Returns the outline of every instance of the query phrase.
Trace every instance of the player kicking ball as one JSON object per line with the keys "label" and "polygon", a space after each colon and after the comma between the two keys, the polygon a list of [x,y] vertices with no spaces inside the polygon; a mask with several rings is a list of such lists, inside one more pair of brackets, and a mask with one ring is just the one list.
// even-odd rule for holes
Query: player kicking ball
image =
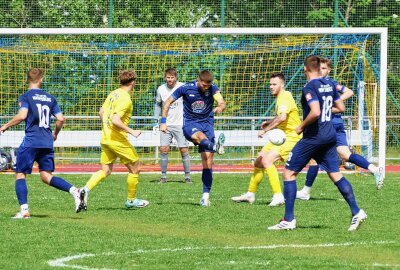
{"label": "player kicking ball", "polygon": [[[222,96],[218,87],[212,83],[213,79],[212,73],[206,69],[200,72],[196,81],[187,83],[179,88],[165,101],[162,112],[162,116],[160,128],[160,132],[167,132],[168,128],[166,124],[166,120],[171,104],[180,98],[183,97],[184,113],[183,115],[184,119],[183,130],[185,138],[199,146],[199,151],[201,155],[203,168],[202,174],[203,190],[203,194],[199,204],[205,207],[211,206],[210,195],[213,179],[213,174],[212,169],[214,152],[220,154],[224,154],[224,147],[225,137],[223,133],[220,134],[217,143],[215,143],[214,124],[214,114],[221,114],[227,106]],[[213,109],[214,100],[218,105]]]}

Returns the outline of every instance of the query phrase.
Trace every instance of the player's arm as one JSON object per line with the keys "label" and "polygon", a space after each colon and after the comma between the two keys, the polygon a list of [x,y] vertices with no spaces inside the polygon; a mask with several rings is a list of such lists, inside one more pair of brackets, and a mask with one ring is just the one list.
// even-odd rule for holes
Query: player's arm
{"label": "player's arm", "polygon": [[101,121],[102,121],[104,112],[104,107],[101,107],[99,110],[99,116]]}
{"label": "player's arm", "polygon": [[21,108],[18,112],[10,121],[3,125],[0,129],[0,133],[2,133],[5,131],[9,128],[19,124],[27,118],[28,113],[28,109],[24,108]]}
{"label": "player's arm", "polygon": [[55,115],[56,119],[55,128],[53,132],[53,138],[55,142],[56,140],[58,135],[62,128],[65,121],[65,119],[62,113],[59,113]]}
{"label": "player's arm", "polygon": [[[337,88],[340,88],[343,94],[340,95],[340,99],[343,101],[347,100],[348,99],[354,95],[354,91],[344,86],[340,85],[338,85]],[[341,113],[341,112],[335,105],[332,109],[332,113]]]}
{"label": "player's arm", "polygon": [[[286,121],[287,117],[287,113],[285,112],[281,112],[279,115],[272,119],[271,119],[267,125],[263,124],[265,125],[262,124],[261,130],[259,131],[258,136],[260,138],[267,132],[279,126],[282,122]],[[263,123],[267,122],[268,121],[264,121]]]}
{"label": "player's arm", "polygon": [[166,118],[168,114],[170,106],[175,100],[175,99],[172,95],[168,97],[168,98],[164,103],[162,110],[162,115],[160,127],[160,131],[165,132],[167,131],[166,120]]}
{"label": "player's arm", "polygon": [[214,113],[219,114],[223,112],[224,111],[226,107],[226,103],[221,94],[220,91],[218,91],[213,95],[213,99],[217,102],[217,106],[214,109]]}
{"label": "player's arm", "polygon": [[343,113],[345,110],[345,106],[343,100],[341,98],[334,100],[334,106],[332,108],[332,113],[334,113],[334,110],[338,112],[336,113]]}
{"label": "player's arm", "polygon": [[306,118],[304,119],[300,125],[296,128],[296,132],[297,134],[301,134],[307,126],[308,126],[317,121],[321,114],[319,101],[313,101],[308,104],[310,108],[310,111]]}
{"label": "player's arm", "polygon": [[115,113],[112,118],[112,124],[122,130],[123,130],[128,133],[135,137],[139,137],[141,133],[141,131],[134,130],[130,128],[130,127],[123,123],[120,117],[117,113]]}

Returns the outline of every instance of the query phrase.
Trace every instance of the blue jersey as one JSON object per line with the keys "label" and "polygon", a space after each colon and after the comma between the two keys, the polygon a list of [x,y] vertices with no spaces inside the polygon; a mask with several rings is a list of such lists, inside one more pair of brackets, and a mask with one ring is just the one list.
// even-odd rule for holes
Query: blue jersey
{"label": "blue jersey", "polygon": [[54,142],[50,125],[51,123],[51,115],[56,115],[62,112],[61,111],[56,100],[53,96],[40,89],[32,89],[21,95],[18,101],[19,103],[20,109],[27,109],[28,111],[27,117],[25,120],[26,127],[25,128],[25,136],[21,146],[36,148],[53,148]]}
{"label": "blue jersey", "polygon": [[[329,77],[326,77],[324,78],[332,82],[335,86],[335,89],[339,92],[337,93],[343,94],[344,92],[346,87],[342,85],[341,85],[335,80]],[[334,125],[337,124],[343,124],[343,119],[341,117],[341,113],[334,113],[332,116],[332,122]]]}
{"label": "blue jersey", "polygon": [[183,98],[184,112],[183,116],[185,121],[205,121],[203,120],[213,119],[213,106],[214,102],[213,95],[220,90],[216,85],[212,84],[210,88],[204,93],[197,87],[196,81],[187,83],[175,90],[175,92],[171,95],[176,101],[181,97]]}
{"label": "blue jersey", "polygon": [[325,78],[317,78],[310,81],[304,86],[302,98],[301,100],[303,109],[303,118],[305,119],[311,111],[309,105],[313,102],[319,102],[321,114],[318,120],[306,127],[302,137],[310,143],[316,144],[320,144],[334,142],[336,141],[336,132],[331,122],[332,116],[332,107],[335,101],[341,98],[340,97],[333,82]]}

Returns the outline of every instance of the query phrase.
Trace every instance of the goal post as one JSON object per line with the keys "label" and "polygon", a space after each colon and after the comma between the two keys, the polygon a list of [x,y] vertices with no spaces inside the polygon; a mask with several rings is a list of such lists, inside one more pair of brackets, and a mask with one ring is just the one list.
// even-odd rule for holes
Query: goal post
{"label": "goal post", "polygon": [[[77,144],[87,137],[86,131],[99,131],[99,125],[94,118],[105,94],[118,86],[115,73],[122,68],[134,68],[138,73],[138,92],[133,98],[138,110],[133,114],[134,124],[148,132],[149,140],[147,144],[157,146],[156,137],[151,137],[152,109],[156,86],[162,83],[163,71],[166,67],[173,66],[177,68],[181,81],[195,80],[197,71],[204,68],[211,69],[216,75],[216,81],[228,103],[227,112],[221,117],[217,117],[216,129],[230,132],[237,146],[233,145],[226,158],[234,161],[239,159],[238,152],[250,159],[263,143],[255,138],[250,140],[258,123],[265,117],[273,117],[274,101],[269,93],[268,82],[270,72],[282,71],[287,77],[287,87],[298,101],[301,94],[301,85],[305,80],[302,74],[302,65],[305,55],[318,54],[329,57],[335,57],[337,80],[353,89],[357,95],[357,86],[364,81],[364,99],[353,99],[346,109],[345,116],[357,123],[361,117],[368,121],[373,116],[370,112],[378,103],[378,127],[371,130],[372,136],[367,147],[372,152],[370,161],[378,162],[379,166],[385,167],[386,134],[387,37],[387,28],[0,28],[0,77],[2,117],[12,116],[17,110],[13,104],[24,87],[24,72],[28,67],[45,65],[47,71],[45,88],[58,98],[61,106],[71,120],[67,122],[65,131],[84,134],[74,140]],[[5,136],[0,138],[0,146],[6,147],[16,143],[17,139]],[[66,132],[65,144],[59,147],[73,147],[73,142]],[[361,67],[357,63],[360,59],[365,63]]]}

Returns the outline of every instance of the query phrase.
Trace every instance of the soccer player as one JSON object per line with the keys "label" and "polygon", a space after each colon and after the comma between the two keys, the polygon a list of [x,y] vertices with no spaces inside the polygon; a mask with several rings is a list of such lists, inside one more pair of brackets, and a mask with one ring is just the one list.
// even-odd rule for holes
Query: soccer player
{"label": "soccer player", "polygon": [[270,88],[272,95],[276,97],[276,117],[262,123],[258,136],[261,138],[267,131],[278,128],[284,131],[286,135],[286,140],[282,145],[278,146],[274,145],[270,142],[265,145],[255,161],[253,175],[250,181],[247,193],[231,198],[234,202],[244,202],[255,203],[255,194],[261,181],[263,180],[265,171],[268,176],[270,185],[273,193],[272,200],[268,206],[278,206],[284,203],[284,197],[282,193],[278,172],[274,163],[279,160],[286,161],[290,152],[294,146],[300,139],[301,135],[297,134],[295,130],[300,124],[299,111],[291,93],[285,90],[285,78],[283,73],[273,73],[270,77]]}
{"label": "soccer player", "polygon": [[116,159],[120,157],[120,162],[126,166],[129,172],[127,178],[127,199],[125,203],[125,208],[144,208],[150,203],[146,200],[136,198],[137,189],[139,177],[139,158],[135,149],[128,139],[128,134],[138,138],[142,132],[132,129],[128,126],[132,113],[133,107],[131,99],[131,94],[134,88],[136,79],[136,73],[132,70],[123,70],[120,74],[120,87],[109,94],[100,109],[99,113],[102,123],[101,152],[101,169],[92,175],[88,182],[81,190],[81,198],[87,206],[88,196],[89,192],[95,187],[104,179],[112,173],[113,165]]}
{"label": "soccer player", "polygon": [[[363,156],[351,152],[347,140],[343,120],[340,113],[333,113],[331,121],[336,131],[336,148],[340,158],[347,162],[349,161],[362,168],[367,169],[373,174],[374,174],[376,187],[378,190],[382,188],[384,183],[383,173],[383,168],[377,167],[369,162]],[[354,93],[351,89],[339,84],[334,79],[329,78],[329,74],[332,69],[332,63],[330,59],[326,58],[322,58],[320,67],[322,76],[334,83],[337,91],[341,94],[340,98],[344,101],[350,98]],[[319,166],[315,162],[310,165],[307,173],[305,185],[302,190],[298,191],[296,197],[297,199],[306,200],[310,199],[311,188],[318,174]]]}
{"label": "soccer player", "polygon": [[331,122],[332,114],[332,106],[335,106],[335,112],[342,112],[346,109],[336,89],[336,85],[331,80],[321,77],[320,68],[320,58],[317,56],[309,56],[305,59],[304,70],[308,82],[303,88],[303,92],[301,101],[303,109],[303,121],[296,129],[297,134],[303,133],[303,137],[295,146],[289,156],[284,171],[284,183],[285,213],[284,218],[276,225],[267,228],[270,230],[290,230],[296,228],[296,220],[294,214],[294,206],[297,192],[296,179],[297,174],[307,165],[311,158],[315,159],[320,166],[324,168],[330,178],[335,184],[350,207],[352,215],[349,231],[356,230],[359,226],[367,217],[366,213],[358,207],[353,191],[352,186],[339,170],[338,159],[338,155],[336,149],[336,132]]}
{"label": "soccer player", "polygon": [[[26,219],[30,217],[28,202],[28,188],[26,182],[26,175],[31,174],[34,161],[38,162],[41,179],[44,183],[63,191],[70,193],[75,201],[75,211],[78,213],[81,209],[81,201],[78,189],[60,177],[51,175],[54,170],[54,142],[62,128],[64,121],[64,117],[61,110],[58,105],[56,98],[41,89],[44,76],[43,70],[38,68],[31,68],[27,74],[27,81],[29,85],[29,90],[20,96],[18,101],[19,105],[19,111],[11,120],[0,128],[0,135],[9,128],[19,124],[25,120],[25,135],[17,153],[15,190],[20,206],[20,211],[16,214],[14,218],[19,219]],[[56,119],[55,128],[53,133],[51,127],[51,118],[52,114]]]}
{"label": "soccer player", "polygon": [[[175,139],[180,150],[185,174],[184,181],[189,184],[193,183],[190,177],[190,159],[188,145],[182,130],[183,122],[183,103],[182,98],[180,98],[170,105],[170,106],[166,121],[167,128],[167,132],[160,132],[160,158],[161,174],[160,183],[167,183],[167,178],[168,154],[173,137]],[[183,85],[183,83],[177,81],[177,71],[173,68],[168,68],[165,72],[165,76],[164,78],[166,83],[160,86],[157,90],[154,114],[155,119],[158,119],[161,114],[163,104],[172,93],[179,87]]]}
{"label": "soccer player", "polygon": [[[203,193],[200,203],[201,206],[206,207],[210,206],[210,202],[209,195],[213,181],[212,168],[214,152],[219,154],[223,154],[225,137],[222,132],[219,136],[218,141],[215,145],[214,122],[214,113],[219,114],[224,111],[226,104],[222,96],[218,87],[212,83],[213,79],[212,73],[207,70],[202,70],[199,75],[196,81],[188,83],[180,87],[165,101],[162,112],[160,131],[167,132],[168,128],[166,124],[167,117],[171,104],[180,98],[183,97],[184,113],[183,133],[188,140],[199,146],[199,151],[201,154],[203,169],[202,173]],[[213,109],[214,99],[218,105]]]}

